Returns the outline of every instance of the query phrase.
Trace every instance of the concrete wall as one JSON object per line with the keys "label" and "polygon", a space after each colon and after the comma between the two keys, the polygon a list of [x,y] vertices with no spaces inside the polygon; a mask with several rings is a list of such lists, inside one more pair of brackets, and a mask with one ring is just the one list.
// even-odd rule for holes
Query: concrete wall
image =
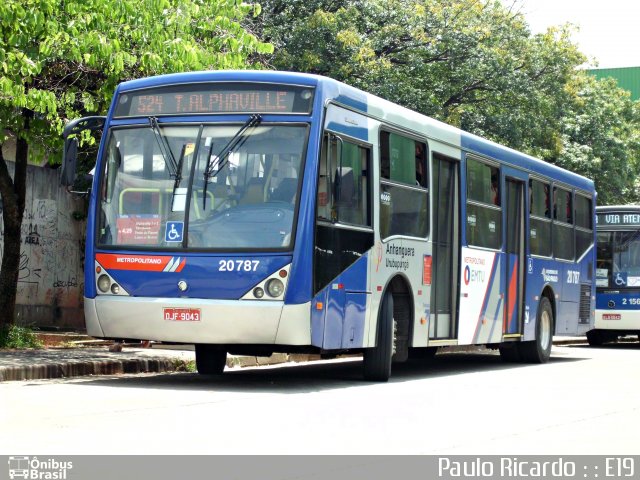
{"label": "concrete wall", "polygon": [[[59,184],[59,171],[29,165],[27,173],[27,194],[22,231],[17,307],[17,324],[68,329],[84,329],[84,324],[82,305],[84,281],[83,274],[86,202],[76,196],[68,193]],[[0,218],[0,259],[4,250],[4,227]],[[8,162],[9,171],[13,173],[14,163]]]}

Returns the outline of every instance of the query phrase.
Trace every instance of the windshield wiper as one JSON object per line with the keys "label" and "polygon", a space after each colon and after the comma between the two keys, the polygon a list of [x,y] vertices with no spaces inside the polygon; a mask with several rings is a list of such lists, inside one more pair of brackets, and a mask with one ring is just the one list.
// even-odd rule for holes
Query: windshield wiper
{"label": "windshield wiper", "polygon": [[177,162],[177,168],[175,177],[174,190],[179,186],[182,179],[182,172],[185,155],[186,150],[188,146],[194,144],[183,144],[181,151],[180,156]]}
{"label": "windshield wiper", "polygon": [[155,135],[162,156],[170,171],[170,175],[176,179],[176,184],[180,184],[181,177],[180,166],[176,160],[170,147],[166,136],[161,131],[156,117],[150,116],[149,120],[151,128]]}
{"label": "windshield wiper", "polygon": [[210,146],[206,167],[204,173],[203,202],[203,211],[206,207],[206,196],[209,179],[216,176],[226,164],[229,154],[246,140],[245,132],[250,128],[254,127],[260,124],[263,118],[258,114],[253,114],[229,141],[219,154],[217,158],[214,162],[211,162],[211,155],[213,148],[213,140]]}

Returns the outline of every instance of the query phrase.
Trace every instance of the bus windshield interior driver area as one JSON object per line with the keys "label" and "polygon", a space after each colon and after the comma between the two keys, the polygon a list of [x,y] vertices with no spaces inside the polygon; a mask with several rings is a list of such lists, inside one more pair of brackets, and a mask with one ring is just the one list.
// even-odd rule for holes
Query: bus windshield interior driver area
{"label": "bus windshield interior driver area", "polygon": [[631,335],[640,336],[640,206],[634,205],[597,207],[597,225],[596,308],[595,328],[586,334],[590,345],[598,346],[604,343],[617,341],[619,337]]}
{"label": "bus windshield interior driver area", "polygon": [[[103,246],[179,249],[188,247],[194,249],[224,248],[229,249],[281,249],[291,247],[293,222],[303,156],[308,130],[306,125],[255,125],[244,130],[236,125],[223,125],[211,126],[200,125],[146,126],[129,127],[113,130],[106,146],[105,181],[101,192],[97,244]],[[232,151],[225,146],[236,143]]]}
{"label": "bus windshield interior driver area", "polygon": [[438,349],[485,344],[510,362],[544,363],[550,358],[553,335],[580,335],[594,329],[595,191],[592,181],[326,77],[298,73],[263,71],[217,71],[174,74],[128,81],[118,85],[107,116],[75,119],[64,129],[63,185],[74,184],[79,132],[103,129],[90,197],[85,258],[84,306],[87,332],[94,337],[194,344],[199,374],[222,375],[228,354],[268,356],[274,352],[319,354],[329,358],[344,354],[361,354],[363,376],[370,381],[387,381],[394,363],[432,356]]}

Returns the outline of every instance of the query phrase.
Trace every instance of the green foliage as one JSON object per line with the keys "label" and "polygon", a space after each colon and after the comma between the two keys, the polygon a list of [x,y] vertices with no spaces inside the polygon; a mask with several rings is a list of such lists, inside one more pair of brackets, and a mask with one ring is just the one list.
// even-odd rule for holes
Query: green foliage
{"label": "green foliage", "polygon": [[174,371],[179,372],[186,372],[193,373],[197,372],[196,364],[194,360],[190,360],[178,359],[177,358],[172,361],[173,363]]}
{"label": "green foliage", "polygon": [[[309,15],[307,6],[296,12],[290,8],[270,16],[265,13],[265,37],[284,48],[276,52],[272,61],[277,68],[306,71],[330,76],[368,90],[413,109],[462,126],[466,116],[479,128],[483,123],[476,117],[483,114],[483,108],[491,104],[492,114],[499,108],[511,110],[512,105],[531,101],[530,93],[554,92],[584,58],[568,40],[568,31],[560,30],[532,37],[522,16],[506,9],[498,1],[456,0],[353,0],[340,2],[315,2],[328,4],[327,8],[319,8]],[[263,4],[264,11],[278,7],[280,2],[267,0]]]}
{"label": "green foliage", "polygon": [[15,325],[11,325],[0,328],[0,348],[22,349],[27,348],[39,349],[43,348],[43,344],[32,330],[28,328]]}
{"label": "green foliage", "polygon": [[[59,135],[66,120],[89,114],[105,113],[116,85],[121,81],[143,76],[174,72],[209,69],[236,69],[251,68],[251,60],[273,51],[272,46],[259,40],[241,25],[244,18],[260,12],[259,5],[232,0],[203,1],[199,0],[70,0],[63,2],[52,0],[5,0],[0,6],[0,145],[11,131],[28,140],[30,145],[42,145],[42,156],[60,149]],[[37,114],[27,129],[20,113],[24,108]]]}
{"label": "green foliage", "polygon": [[595,180],[599,204],[611,204],[631,203],[639,201],[638,178],[640,155],[640,104],[631,101],[629,92],[619,89],[613,79],[598,80],[594,77],[586,74],[581,74],[576,76],[568,86],[573,94],[563,113],[561,131],[563,148],[555,161],[560,166],[580,173]]}
{"label": "green foliage", "polygon": [[596,179],[599,185],[614,184],[617,188],[601,194],[600,201],[626,203],[637,198],[636,177],[637,108],[613,85],[606,86],[588,81],[578,68],[586,59],[571,41],[572,26],[553,27],[543,34],[532,35],[523,15],[508,7],[508,3],[494,0],[321,0],[306,1],[262,0],[263,15],[256,20],[262,36],[277,47],[271,61],[276,68],[327,75],[407,107]]}

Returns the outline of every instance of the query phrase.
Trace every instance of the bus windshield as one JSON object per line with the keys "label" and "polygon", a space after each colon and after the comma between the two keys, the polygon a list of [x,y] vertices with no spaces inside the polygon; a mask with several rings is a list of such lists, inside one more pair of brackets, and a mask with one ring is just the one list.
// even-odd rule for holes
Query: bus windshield
{"label": "bus windshield", "polygon": [[635,286],[640,287],[640,230],[633,231],[618,231],[614,232],[602,231],[597,233],[597,267],[596,274],[597,286],[618,288]]}
{"label": "bus windshield", "polygon": [[275,125],[254,123],[244,130],[242,125],[159,125],[153,121],[142,127],[113,129],[106,145],[106,156],[101,182],[97,244],[101,246],[142,246],[167,249],[223,249],[227,250],[290,249],[304,152],[309,128],[301,124]]}

